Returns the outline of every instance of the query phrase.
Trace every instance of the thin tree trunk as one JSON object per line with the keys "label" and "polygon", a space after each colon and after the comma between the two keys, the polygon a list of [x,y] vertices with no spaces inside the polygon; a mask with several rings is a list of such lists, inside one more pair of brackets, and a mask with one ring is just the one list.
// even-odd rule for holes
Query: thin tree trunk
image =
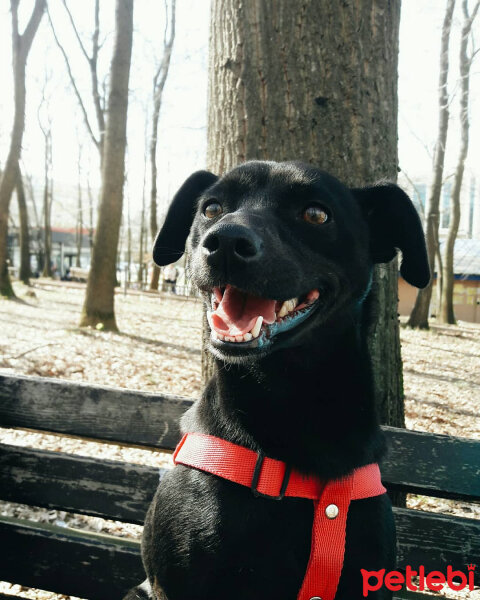
{"label": "thin tree trunk", "polygon": [[94,221],[93,217],[94,209],[94,205],[93,196],[90,185],[89,179],[87,176],[87,188],[89,203],[89,232],[88,234],[89,238],[90,258],[91,258],[93,246],[94,230],[94,224],[93,226]]}
{"label": "thin tree trunk", "polygon": [[29,232],[28,213],[22,175],[20,169],[18,169],[16,185],[16,192],[18,205],[20,225],[20,265],[19,278],[24,284],[29,285],[29,280],[31,276],[30,257],[30,239]]}
{"label": "thin tree trunk", "polygon": [[76,234],[76,259],[75,266],[79,268],[81,267],[81,254],[83,238],[83,201],[82,197],[81,174],[81,164],[82,148],[83,147],[79,146],[79,150],[77,164],[78,175],[77,198],[77,211]]}
{"label": "thin tree trunk", "polygon": [[107,121],[103,155],[103,169],[101,198],[97,226],[95,233],[92,260],[87,285],[86,295],[82,313],[81,325],[101,326],[105,329],[117,330],[114,309],[114,291],[116,280],[116,259],[122,213],[126,140],[126,131],[128,100],[128,88],[131,59],[133,27],[133,0],[116,0],[116,35],[110,72],[110,86]]}
{"label": "thin tree trunk", "polygon": [[441,303],[439,315],[440,323],[456,324],[453,302],[454,276],[454,248],[459,226],[461,213],[460,206],[460,197],[466,159],[468,154],[469,138],[469,120],[468,115],[469,99],[470,70],[473,58],[468,56],[468,44],[473,23],[478,11],[480,3],[477,2],[471,17],[468,12],[468,0],[463,0],[462,5],[464,17],[461,36],[459,64],[460,68],[460,107],[461,143],[450,202],[450,218],[448,234],[445,244],[443,263]]}
{"label": "thin tree trunk", "polygon": [[[299,4],[285,0],[258,2],[254,0],[213,0],[210,45],[208,140],[208,167],[216,173],[221,173],[248,159],[301,160],[315,164],[333,173],[348,185],[365,185],[383,178],[395,180],[397,171],[397,68],[400,3],[369,0],[360,3],[318,2],[307,0]],[[376,268],[370,307],[375,316],[369,335],[369,344],[374,372],[376,400],[382,422],[404,427],[403,388],[397,309],[398,270],[395,262]],[[211,360],[204,356],[204,377],[209,378]]]}
{"label": "thin tree trunk", "polygon": [[440,68],[438,92],[439,112],[438,131],[433,163],[432,181],[427,202],[426,229],[426,241],[430,270],[432,274],[431,280],[425,288],[418,290],[415,304],[407,324],[413,328],[429,329],[429,313],[434,279],[433,275],[435,271],[435,256],[439,249],[439,209],[443,177],[445,153],[447,139],[449,119],[449,100],[447,88],[449,65],[449,46],[453,12],[455,5],[455,0],[447,0],[446,10],[443,22],[440,57]]}
{"label": "thin tree trunk", "polygon": [[142,197],[142,204],[141,215],[140,232],[139,249],[137,281],[143,290],[144,274],[144,257],[146,238],[146,226],[145,222],[146,204],[146,193],[147,161],[148,159],[147,154],[147,137],[148,111],[146,108],[145,112],[144,151],[144,165],[143,174]]}
{"label": "thin tree trunk", "polygon": [[[152,133],[150,145],[151,181],[150,208],[150,227],[152,239],[155,239],[158,230],[157,213],[157,173],[156,154],[157,148],[158,126],[160,112],[163,93],[168,74],[175,33],[175,20],[176,0],[171,0],[171,14],[169,20],[167,3],[165,3],[166,21],[164,34],[163,53],[161,62],[155,74],[153,82],[153,103],[152,126]],[[158,266],[154,265],[149,289],[158,290],[160,270]],[[170,19],[170,33],[167,37],[169,21]]]}
{"label": "thin tree trunk", "polygon": [[25,123],[26,94],[25,75],[27,59],[31,46],[44,12],[45,6],[45,0],[36,0],[29,21],[22,35],[18,31],[18,12],[19,0],[11,0],[12,26],[12,52],[14,87],[14,119],[8,155],[0,182],[0,295],[10,297],[14,296],[8,272],[7,256],[8,248],[8,219],[11,197],[16,184],[20,156]]}
{"label": "thin tree trunk", "polygon": [[132,230],[131,225],[130,206],[130,202],[127,196],[127,271],[125,275],[126,281],[125,285],[128,287],[130,286],[131,278],[130,274],[131,272],[132,250]]}
{"label": "thin tree trunk", "polygon": [[35,224],[35,228],[36,250],[37,266],[36,273],[38,274],[43,267],[43,258],[44,254],[43,249],[43,244],[41,232],[41,227],[39,215],[39,211],[37,209],[37,205],[31,176],[26,175],[27,183],[28,183],[27,187],[31,203],[32,203]]}
{"label": "thin tree trunk", "polygon": [[53,189],[50,175],[52,164],[51,144],[52,144],[50,128],[44,132],[45,139],[44,178],[43,213],[44,218],[43,231],[44,263],[42,277],[53,277],[51,255],[52,248],[51,221],[51,212]]}

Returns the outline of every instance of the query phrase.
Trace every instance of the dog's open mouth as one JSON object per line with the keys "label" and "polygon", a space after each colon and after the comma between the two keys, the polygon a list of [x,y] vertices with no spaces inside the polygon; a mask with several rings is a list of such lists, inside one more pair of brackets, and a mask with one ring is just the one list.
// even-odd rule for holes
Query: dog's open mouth
{"label": "dog's open mouth", "polygon": [[206,312],[211,331],[212,340],[223,343],[228,342],[232,343],[249,345],[255,341],[261,344],[277,334],[287,331],[306,319],[316,304],[320,295],[319,290],[315,289],[299,297],[284,301],[263,298],[250,294],[230,285],[223,287],[215,287],[211,295],[212,310]]}

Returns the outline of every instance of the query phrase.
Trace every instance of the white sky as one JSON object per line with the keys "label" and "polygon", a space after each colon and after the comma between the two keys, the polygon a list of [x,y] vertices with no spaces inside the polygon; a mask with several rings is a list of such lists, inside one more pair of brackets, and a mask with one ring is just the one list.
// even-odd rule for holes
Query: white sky
{"label": "white sky", "polygon": [[[185,177],[205,164],[206,138],[206,112],[209,0],[177,0],[177,31],[169,78],[166,85],[159,129],[158,182],[160,201],[165,203]],[[431,160],[426,149],[432,150],[436,132],[437,114],[437,92],[440,34],[445,2],[438,0],[403,0],[400,43],[399,88],[399,147],[401,168],[413,179],[429,179]],[[95,149],[87,136],[77,102],[70,89],[63,61],[49,31],[48,22],[45,16],[29,57],[27,76],[27,125],[24,139],[23,162],[25,170],[40,180],[43,176],[43,142],[37,119],[37,108],[46,71],[51,73],[51,81],[47,89],[53,121],[54,178],[56,182],[77,184],[78,135],[83,141],[82,180],[89,176],[93,186],[98,185],[98,160]],[[135,0],[135,28],[128,129],[127,193],[134,213],[140,209],[143,177],[145,106],[150,110],[155,53],[160,54],[164,23],[163,3],[158,0]],[[9,1],[0,0],[0,81],[6,82],[0,95],[0,165],[4,163],[7,154],[13,110]],[[89,92],[89,75],[60,0],[50,0],[51,13],[59,34],[72,58],[72,65],[87,104],[92,123],[95,123]],[[480,134],[480,54],[472,70],[470,173],[479,172]],[[106,74],[110,62],[115,0],[101,0],[101,39],[107,38],[101,53],[100,73]],[[68,0],[88,48],[93,19],[92,0]],[[447,157],[447,171],[454,168],[458,143],[458,111],[455,97],[452,102],[451,143]],[[450,92],[455,88],[458,69],[458,41],[460,25],[460,9],[458,5],[452,43]],[[27,15],[34,0],[21,0],[21,15]],[[477,23],[477,38],[480,44],[480,17]]]}

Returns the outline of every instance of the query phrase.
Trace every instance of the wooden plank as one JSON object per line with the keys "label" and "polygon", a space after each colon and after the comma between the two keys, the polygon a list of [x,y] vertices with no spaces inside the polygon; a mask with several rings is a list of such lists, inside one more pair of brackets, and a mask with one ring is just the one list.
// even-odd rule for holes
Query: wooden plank
{"label": "wooden plank", "polygon": [[139,544],[130,540],[118,539],[103,535],[84,532],[24,521],[19,521],[0,516],[0,537],[3,549],[8,548],[8,552],[3,552],[0,564],[0,580],[92,600],[121,599],[129,588],[142,582],[145,576],[141,562]]}
{"label": "wooden plank", "polygon": [[0,426],[27,428],[111,441],[173,449],[180,438],[178,423],[180,416],[192,404],[192,400],[171,396],[155,395],[142,392],[96,386],[46,378],[0,375]]}
{"label": "wooden plank", "polygon": [[[454,570],[466,571],[466,565],[470,563],[476,564],[480,555],[480,520],[459,517],[410,509],[394,508],[398,542],[398,566],[405,569],[408,564],[415,570],[420,565],[424,566],[426,572],[437,570],[445,572],[447,566],[451,565]],[[480,586],[480,568],[475,570],[475,585]]]}
{"label": "wooden plank", "polygon": [[0,444],[0,498],[7,501],[98,516],[110,519],[142,524],[148,507],[159,481],[159,470],[152,467],[67,454]]}
{"label": "wooden plank", "polygon": [[[80,384],[51,379],[0,375],[0,426],[29,428],[130,444],[152,446],[170,450],[174,448],[179,439],[178,421],[185,410],[191,405],[193,401],[172,396],[160,396],[138,392]],[[382,466],[383,479],[389,488],[432,496],[480,501],[480,442],[462,438],[384,427],[390,452]]]}
{"label": "wooden plank", "polygon": [[438,497],[480,501],[480,442],[470,439],[412,431],[390,427],[383,427],[387,438],[388,454],[382,466],[382,479],[392,489]]}

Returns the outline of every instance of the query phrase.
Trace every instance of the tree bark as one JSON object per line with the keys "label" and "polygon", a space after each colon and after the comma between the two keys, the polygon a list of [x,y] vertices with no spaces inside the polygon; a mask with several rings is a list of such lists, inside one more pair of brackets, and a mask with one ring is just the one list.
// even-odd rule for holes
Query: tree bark
{"label": "tree bark", "polygon": [[[455,0],[447,0],[446,9],[442,29],[440,60],[440,68],[438,92],[439,113],[438,118],[438,131],[433,163],[432,181],[427,202],[426,219],[426,240],[429,263],[432,276],[428,286],[418,291],[415,304],[409,319],[408,324],[411,328],[429,329],[429,312],[433,287],[435,267],[435,256],[439,249],[439,207],[443,180],[444,162],[449,120],[449,98],[447,88],[449,65],[449,46],[453,12],[455,5]],[[437,270],[437,285],[440,285],[440,271]]]}
{"label": "tree bark", "polygon": [[24,284],[29,285],[31,276],[30,257],[30,243],[29,228],[28,213],[25,193],[21,171],[18,168],[16,186],[16,192],[18,205],[20,226],[20,263],[19,278]]}
{"label": "tree bark", "polygon": [[133,0],[116,0],[116,34],[110,72],[110,87],[106,131],[103,154],[102,188],[97,227],[95,233],[92,258],[87,285],[86,295],[82,313],[81,326],[94,326],[101,325],[104,329],[117,330],[114,311],[114,291],[116,280],[116,259],[122,213],[125,159],[128,98],[128,88],[131,59],[133,27]]}
{"label": "tree bark", "polygon": [[45,6],[45,0],[36,0],[29,21],[22,35],[18,31],[18,12],[19,0],[11,0],[12,26],[12,53],[14,88],[14,118],[9,151],[0,183],[0,295],[10,297],[15,295],[9,278],[7,261],[8,243],[8,217],[11,198],[17,180],[22,141],[25,125],[26,87],[25,80],[26,63],[31,46],[44,12]]}
{"label": "tree bark", "polygon": [[473,23],[479,10],[480,2],[477,2],[471,16],[468,11],[468,0],[463,0],[462,7],[464,18],[462,28],[459,59],[460,81],[460,107],[461,141],[450,202],[450,217],[449,228],[445,245],[443,262],[441,304],[440,303],[439,319],[441,323],[456,324],[453,301],[454,279],[454,248],[459,226],[461,213],[460,202],[460,197],[466,159],[468,154],[469,138],[469,122],[468,113],[469,105],[470,71],[473,58],[468,55],[468,44]]}
{"label": "tree bark", "polygon": [[[150,208],[150,228],[152,240],[154,240],[158,230],[157,211],[157,172],[156,155],[157,147],[158,125],[163,93],[168,74],[175,35],[175,20],[176,0],[171,0],[170,30],[170,34],[167,36],[168,26],[168,8],[166,3],[166,24],[164,33],[163,54],[162,59],[154,77],[153,84],[153,103],[152,126],[152,133],[150,145],[151,181]],[[154,264],[150,284],[150,290],[158,290],[160,270],[158,266]]]}
{"label": "tree bark", "polygon": [[[210,44],[208,135],[208,168],[219,174],[244,161],[251,159],[291,160],[298,159],[318,165],[351,186],[365,185],[384,178],[395,180],[398,168],[397,145],[397,70],[400,3],[369,0],[359,3],[347,3],[307,0],[300,4],[286,1],[213,0]],[[404,427],[403,385],[397,312],[397,267],[395,262],[375,268],[374,284],[369,306],[375,317],[368,336],[375,379],[376,400],[382,422]],[[211,360],[204,357],[204,377],[209,377]]]}

